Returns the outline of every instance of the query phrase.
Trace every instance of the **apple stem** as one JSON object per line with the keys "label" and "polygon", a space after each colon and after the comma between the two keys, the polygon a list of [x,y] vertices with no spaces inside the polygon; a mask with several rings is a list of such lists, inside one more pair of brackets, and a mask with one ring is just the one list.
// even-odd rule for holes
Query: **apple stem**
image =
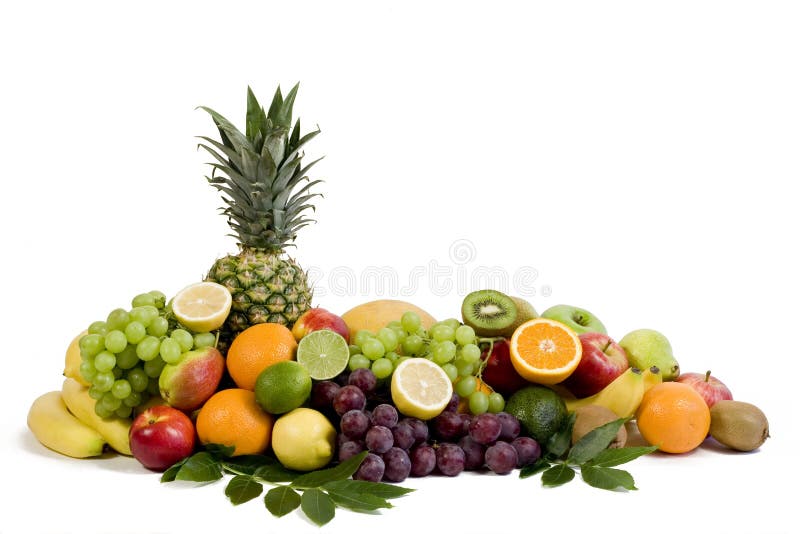
{"label": "apple stem", "polygon": [[705,382],[709,382],[710,374],[711,376],[711,372],[712,371],[708,370],[705,375]]}

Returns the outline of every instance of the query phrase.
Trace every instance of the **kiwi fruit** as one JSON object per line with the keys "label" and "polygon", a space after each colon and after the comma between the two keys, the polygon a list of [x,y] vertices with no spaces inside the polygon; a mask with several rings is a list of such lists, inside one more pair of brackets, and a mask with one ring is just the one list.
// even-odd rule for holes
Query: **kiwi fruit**
{"label": "kiwi fruit", "polygon": [[[606,406],[593,405],[579,407],[575,412],[576,418],[573,426],[572,439],[573,445],[584,436],[593,430],[605,424],[616,420],[620,417]],[[624,425],[622,425],[614,438],[607,448],[621,448],[625,446],[627,439],[627,431]]]}
{"label": "kiwi fruit", "polygon": [[515,304],[517,312],[517,316],[514,322],[508,327],[502,331],[500,335],[507,338],[511,338],[515,330],[522,324],[528,321],[539,317],[538,313],[533,306],[527,300],[514,296],[509,296]]}
{"label": "kiwi fruit", "polygon": [[759,408],[752,404],[740,401],[728,400],[721,400],[714,404],[710,411],[711,415],[710,434],[716,441],[734,450],[748,452],[756,449],[762,445],[769,436],[769,426],[766,416]]}
{"label": "kiwi fruit", "polygon": [[514,322],[517,318],[517,308],[513,299],[507,295],[498,291],[486,289],[472,292],[464,298],[461,309],[463,322],[472,327],[478,336],[501,336]]}

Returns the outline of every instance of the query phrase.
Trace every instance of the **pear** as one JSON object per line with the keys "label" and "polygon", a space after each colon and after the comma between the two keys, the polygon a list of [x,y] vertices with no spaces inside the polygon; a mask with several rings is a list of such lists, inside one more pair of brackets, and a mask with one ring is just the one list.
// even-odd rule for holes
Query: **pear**
{"label": "pear", "polygon": [[645,369],[655,366],[660,368],[663,381],[673,381],[680,375],[680,367],[673,354],[671,345],[667,338],[659,332],[651,329],[639,329],[626,334],[618,343],[626,352],[630,366]]}
{"label": "pear", "polygon": [[215,393],[222,377],[225,366],[225,361],[219,350],[213,347],[206,347],[185,353],[177,363],[165,365],[159,378],[159,385],[161,397],[171,406],[180,410],[190,411],[200,407],[210,397]]}

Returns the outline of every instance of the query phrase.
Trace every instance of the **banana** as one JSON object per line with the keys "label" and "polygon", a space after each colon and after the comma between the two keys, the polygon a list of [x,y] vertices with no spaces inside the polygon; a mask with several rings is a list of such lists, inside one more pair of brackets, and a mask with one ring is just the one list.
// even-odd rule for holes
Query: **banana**
{"label": "banana", "polygon": [[115,417],[107,419],[103,419],[95,413],[94,406],[96,401],[89,396],[87,387],[83,386],[71,378],[66,378],[62,387],[62,395],[67,408],[81,421],[102,435],[108,444],[116,451],[125,455],[131,455],[129,435],[132,420]]}
{"label": "banana", "polygon": [[634,415],[644,395],[644,381],[642,372],[636,368],[630,368],[595,395],[580,399],[566,399],[565,401],[568,411],[572,412],[581,406],[592,405],[599,405],[608,408],[622,418],[628,418]]}
{"label": "banana", "polygon": [[80,365],[82,361],[80,352],[79,343],[81,338],[89,332],[85,330],[75,337],[68,347],[65,356],[65,367],[63,373],[64,377],[70,377],[78,381],[80,384],[88,387],[90,384],[80,375]]}
{"label": "banana", "polygon": [[82,422],[69,412],[59,391],[53,391],[42,395],[33,402],[28,413],[27,424],[38,441],[47,447],[59,453],[76,458],[83,458],[102,455],[106,441],[101,434]]}
{"label": "banana", "polygon": [[647,370],[643,372],[644,388],[645,393],[654,386],[662,383],[663,379],[660,370],[657,366],[652,366]]}

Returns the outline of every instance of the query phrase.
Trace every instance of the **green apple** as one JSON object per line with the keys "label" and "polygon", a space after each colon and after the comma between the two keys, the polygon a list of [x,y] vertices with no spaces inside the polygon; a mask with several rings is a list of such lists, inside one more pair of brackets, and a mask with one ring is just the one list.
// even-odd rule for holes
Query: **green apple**
{"label": "green apple", "polygon": [[600,320],[587,310],[573,306],[562,304],[550,307],[541,314],[541,317],[557,321],[568,326],[578,334],[582,334],[590,332],[595,332],[607,334],[606,328]]}
{"label": "green apple", "polygon": [[673,381],[680,375],[680,367],[673,354],[671,345],[667,338],[659,332],[651,329],[639,329],[626,334],[618,343],[627,353],[629,363],[631,367],[636,367],[643,370],[655,366],[659,368],[664,381]]}

